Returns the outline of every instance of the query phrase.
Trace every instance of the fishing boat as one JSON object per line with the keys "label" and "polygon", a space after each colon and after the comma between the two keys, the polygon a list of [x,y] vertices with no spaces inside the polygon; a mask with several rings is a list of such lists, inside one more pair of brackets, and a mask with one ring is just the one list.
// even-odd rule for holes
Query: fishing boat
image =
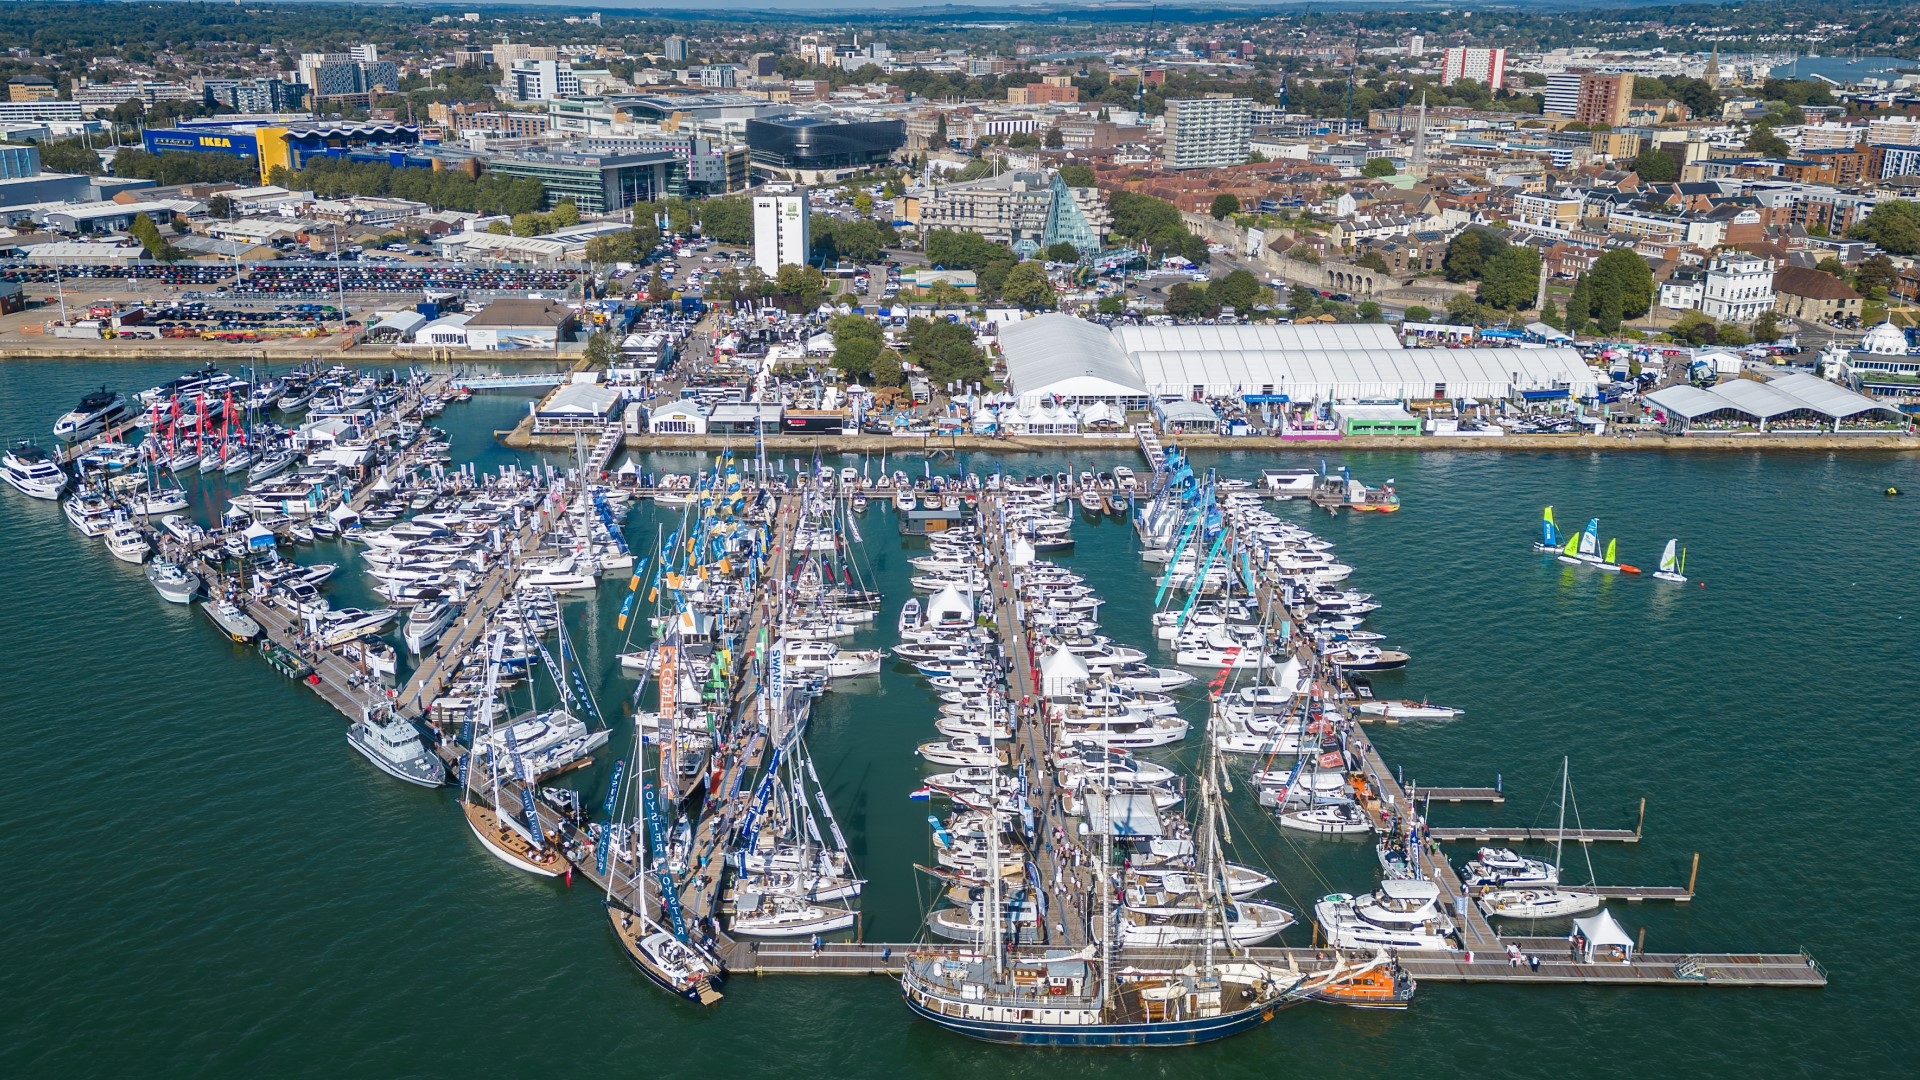
{"label": "fishing boat", "polygon": [[1561,540],[1554,519],[1552,506],[1546,506],[1543,511],[1541,539],[1534,544],[1535,552],[1551,554],[1558,552],[1561,547]]}
{"label": "fishing boat", "polygon": [[1684,583],[1687,579],[1684,573],[1686,554],[1685,549],[1678,549],[1676,558],[1677,539],[1669,539],[1663,551],[1656,571],[1652,576],[1657,579],[1677,583]]}

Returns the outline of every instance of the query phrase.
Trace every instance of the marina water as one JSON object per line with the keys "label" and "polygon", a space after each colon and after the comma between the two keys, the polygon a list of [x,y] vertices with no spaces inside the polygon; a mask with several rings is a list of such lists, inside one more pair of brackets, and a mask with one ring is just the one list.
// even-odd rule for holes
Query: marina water
{"label": "marina water", "polygon": [[[1695,903],[1609,906],[1654,952],[1810,950],[1833,976],[1819,991],[1429,985],[1400,1016],[1303,1005],[1249,1036],[1193,1050],[1075,1053],[978,1046],[913,1020],[887,978],[734,978],[724,1008],[701,1010],[661,995],[628,966],[607,931],[597,890],[519,875],[480,851],[447,794],[394,783],[346,747],[340,715],[214,632],[203,617],[157,599],[141,575],[68,526],[57,506],[0,492],[0,651],[11,663],[0,770],[10,807],[0,911],[10,972],[0,988],[0,1076],[374,1077],[475,1075],[930,1076],[1520,1077],[1909,1075],[1912,1029],[1900,1006],[1920,874],[1911,731],[1920,594],[1913,499],[1881,494],[1891,484],[1920,495],[1920,464],[1911,455],[1370,453],[1267,450],[1196,456],[1229,476],[1327,461],[1371,483],[1394,477],[1407,509],[1388,518],[1281,508],[1324,533],[1384,606],[1369,622],[1415,656],[1407,672],[1377,677],[1381,692],[1465,707],[1462,719],[1369,729],[1388,761],[1427,785],[1505,784],[1503,807],[1436,806],[1435,824],[1553,824],[1561,755],[1569,756],[1580,819],[1590,827],[1631,827],[1646,797],[1645,840],[1590,851],[1601,884],[1685,884],[1692,852],[1703,853]],[[931,856],[913,746],[931,736],[936,700],[892,668],[819,700],[808,739],[863,876],[866,938],[908,940],[932,896],[910,864]],[[1366,890],[1378,873],[1368,844],[1280,834],[1240,789],[1232,802],[1236,859],[1272,868],[1283,881],[1266,896],[1304,916],[1284,942],[1308,944],[1311,903],[1324,892]],[[0,435],[32,437],[101,380],[131,392],[177,374],[172,365],[41,363],[0,365]],[[1102,626],[1124,641],[1148,647],[1153,588],[1124,523],[1081,519],[1067,563],[1109,598]],[[1529,550],[1541,505],[1570,527],[1596,515],[1626,560],[1650,569],[1670,535],[1690,549],[1685,587],[1567,567]],[[618,588],[566,609],[603,711],[622,714],[632,685],[616,671]],[[500,393],[446,410],[455,461],[533,461],[492,441],[525,412],[524,397]],[[909,573],[890,508],[879,500],[860,522],[867,561],[889,605],[862,648],[886,643]],[[1068,455],[962,459],[975,472],[1139,465],[1134,453],[1090,448]],[[616,723],[615,742],[573,781],[596,806],[630,729]],[[226,480],[188,478],[202,521],[224,507]],[[342,572],[328,588],[337,606],[369,601],[362,574]],[[691,472],[712,456],[656,454],[649,471]],[[642,504],[627,526],[638,547],[653,540],[656,511]],[[1585,853],[1570,845],[1568,880],[1585,881]],[[341,559],[346,549],[321,545],[301,560]]]}

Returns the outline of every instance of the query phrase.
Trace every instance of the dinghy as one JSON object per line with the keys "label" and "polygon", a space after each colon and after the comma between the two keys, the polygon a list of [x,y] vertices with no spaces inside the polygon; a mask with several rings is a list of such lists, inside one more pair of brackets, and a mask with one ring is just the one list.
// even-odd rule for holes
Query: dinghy
{"label": "dinghy", "polygon": [[1551,506],[1546,506],[1543,511],[1542,530],[1541,539],[1535,543],[1534,550],[1539,553],[1554,553],[1560,550],[1561,545]]}
{"label": "dinghy", "polygon": [[1664,549],[1657,569],[1653,576],[1657,579],[1683,584],[1687,579],[1684,574],[1685,550],[1679,548],[1676,558],[1677,539],[1670,539]]}

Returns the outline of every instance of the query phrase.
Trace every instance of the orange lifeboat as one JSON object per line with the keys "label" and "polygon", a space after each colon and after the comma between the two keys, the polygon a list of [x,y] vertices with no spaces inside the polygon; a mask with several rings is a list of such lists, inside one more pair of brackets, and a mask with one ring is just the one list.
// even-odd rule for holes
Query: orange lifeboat
{"label": "orange lifeboat", "polygon": [[1407,1009],[1418,983],[1395,964],[1366,969],[1330,984],[1313,995],[1317,1000],[1350,1007],[1372,1009]]}

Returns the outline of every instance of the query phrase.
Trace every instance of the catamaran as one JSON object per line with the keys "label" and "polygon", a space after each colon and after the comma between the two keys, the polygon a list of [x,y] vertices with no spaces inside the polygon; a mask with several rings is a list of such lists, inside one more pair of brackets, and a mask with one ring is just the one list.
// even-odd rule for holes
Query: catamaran
{"label": "catamaran", "polygon": [[1617,538],[1609,538],[1604,557],[1594,564],[1601,570],[1611,572],[1620,572],[1622,568],[1617,561]]}
{"label": "catamaran", "polygon": [[1678,549],[1676,558],[1677,539],[1669,539],[1660,558],[1659,566],[1653,576],[1657,579],[1683,584],[1687,579],[1684,573],[1686,554],[1685,549]]}
{"label": "catamaran", "polygon": [[1534,551],[1541,553],[1554,553],[1560,550],[1561,541],[1553,515],[1553,509],[1550,505],[1543,510],[1542,531],[1541,539],[1534,544]]}

